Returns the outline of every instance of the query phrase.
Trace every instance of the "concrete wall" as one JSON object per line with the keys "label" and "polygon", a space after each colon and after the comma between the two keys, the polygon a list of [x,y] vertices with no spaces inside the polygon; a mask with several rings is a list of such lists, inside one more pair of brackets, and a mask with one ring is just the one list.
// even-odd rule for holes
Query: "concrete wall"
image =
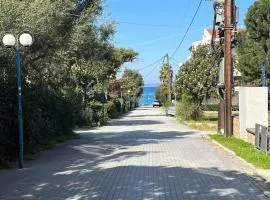
{"label": "concrete wall", "polygon": [[239,92],[239,109],[240,131],[240,138],[246,141],[249,139],[248,134],[246,131],[247,128],[255,128],[255,124],[257,123],[266,126],[268,126],[268,88],[266,87],[240,87],[238,88]]}

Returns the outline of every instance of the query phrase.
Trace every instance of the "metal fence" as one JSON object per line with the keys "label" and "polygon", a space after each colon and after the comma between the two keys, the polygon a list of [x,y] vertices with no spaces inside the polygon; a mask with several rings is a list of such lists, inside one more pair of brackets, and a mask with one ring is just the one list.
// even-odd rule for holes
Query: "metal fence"
{"label": "metal fence", "polygon": [[259,149],[264,151],[268,153],[270,153],[270,137],[269,128],[265,126],[259,125],[261,124],[256,124],[255,129],[255,146]]}

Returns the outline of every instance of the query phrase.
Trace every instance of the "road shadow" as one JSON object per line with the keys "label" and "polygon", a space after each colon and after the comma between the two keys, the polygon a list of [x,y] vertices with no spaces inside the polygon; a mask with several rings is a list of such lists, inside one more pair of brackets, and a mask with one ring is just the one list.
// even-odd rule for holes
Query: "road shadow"
{"label": "road shadow", "polygon": [[163,114],[156,115],[158,114],[154,114],[152,115],[131,115],[126,117],[130,118],[134,118],[147,117],[160,117],[167,116],[165,114],[161,115]]}
{"label": "road shadow", "polygon": [[[155,144],[177,140],[184,140],[189,137],[198,136],[198,132],[188,131],[169,131],[137,130],[117,132],[101,132],[97,129],[90,131],[84,130],[81,134],[81,138],[73,141],[58,145],[54,150],[40,153],[36,160],[25,162],[25,168],[22,170],[13,169],[0,171],[0,199],[7,200],[35,199],[46,200],[71,200],[75,199],[84,200],[140,200],[147,199],[151,200],[162,199],[170,200],[207,199],[227,200],[235,199],[244,200],[265,198],[263,194],[270,186],[257,177],[247,175],[234,170],[222,170],[216,167],[202,168],[198,167],[190,168],[186,166],[171,167],[170,165],[155,166],[151,166],[151,156],[159,153],[165,150],[161,148],[157,150],[140,148],[144,145],[149,144]],[[153,124],[163,123],[155,120],[134,120],[135,125],[155,125]],[[149,160],[149,165],[142,164],[138,159],[145,159],[146,155]],[[129,125],[125,119],[117,121],[124,126]],[[131,158],[134,162],[128,162]]]}
{"label": "road shadow", "polygon": [[197,132],[189,131],[184,132],[172,131],[168,131],[156,132],[148,130],[134,130],[132,131],[128,131],[116,133],[95,133],[91,134],[92,140],[93,143],[96,144],[100,143],[105,144],[115,145],[130,146],[136,146],[146,144],[155,144],[160,143],[164,141],[168,141],[172,140],[177,139],[194,136],[199,134]]}
{"label": "road shadow", "polygon": [[[134,119],[136,120],[123,120],[113,121],[108,125],[115,126],[134,126],[147,125],[151,125],[164,124],[163,122],[155,120],[140,120]],[[131,116],[126,117],[128,118]]]}
{"label": "road shadow", "polygon": [[176,200],[183,199],[187,200],[191,199],[222,200],[230,200],[235,199],[239,200],[268,199],[263,193],[267,189],[265,183],[257,178],[256,183],[254,178],[235,171],[223,171],[216,168],[199,168],[195,169],[182,167],[152,166],[138,166],[134,165],[113,167],[109,168],[98,168],[89,164],[83,165],[81,160],[79,165],[67,166],[67,170],[53,171],[44,175],[44,179],[35,180],[25,186],[22,184],[20,189],[9,191],[13,199],[38,199],[42,200],[55,199],[64,199],[68,200],[72,199],[89,200],[137,200],[148,199],[152,200],[161,199]]}
{"label": "road shadow", "polygon": [[221,170],[215,167],[209,168],[194,168],[162,166],[143,166],[138,163],[127,164],[123,166],[118,166],[117,163],[125,163],[125,160],[143,157],[149,153],[154,154],[160,152],[148,151],[134,151],[129,150],[131,146],[139,146],[144,144],[159,143],[165,141],[179,139],[184,139],[196,133],[193,132],[156,132],[137,130],[120,133],[97,133],[82,135],[81,139],[75,140],[66,145],[59,146],[56,150],[43,153],[37,160],[28,162],[26,168],[22,170],[6,170],[7,174],[0,173],[1,177],[0,182],[0,199],[38,199],[42,200],[53,199],[64,199],[69,200],[73,199],[114,200],[171,199],[207,199],[228,200],[235,199],[244,200],[264,198],[263,193],[270,187],[265,182],[257,177],[249,176],[240,172],[231,170]]}

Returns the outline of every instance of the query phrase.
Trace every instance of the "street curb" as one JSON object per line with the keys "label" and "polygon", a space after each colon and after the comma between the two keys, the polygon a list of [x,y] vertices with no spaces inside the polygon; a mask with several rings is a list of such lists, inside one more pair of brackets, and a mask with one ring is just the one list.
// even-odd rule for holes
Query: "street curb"
{"label": "street curb", "polygon": [[[256,168],[256,167],[242,158],[237,155],[236,154],[235,152],[226,147],[214,140],[209,137],[209,135],[202,135],[202,138],[206,139],[211,142],[223,149],[225,151],[229,153],[246,164],[251,168],[253,173],[260,178],[267,184],[270,184],[270,172],[269,170],[268,174],[266,170]],[[266,191],[264,191],[264,195],[270,198],[270,191],[269,189]],[[248,172],[243,172],[246,173]]]}

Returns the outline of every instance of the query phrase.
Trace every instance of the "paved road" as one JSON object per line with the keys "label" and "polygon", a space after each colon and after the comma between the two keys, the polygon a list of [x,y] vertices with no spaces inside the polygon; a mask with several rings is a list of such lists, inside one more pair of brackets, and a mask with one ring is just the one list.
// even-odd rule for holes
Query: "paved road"
{"label": "paved road", "polygon": [[74,200],[84,199],[103,200],[162,200],[215,199],[222,200],[241,199],[245,200],[252,199],[268,199],[264,194],[268,186],[263,181],[246,174],[252,173],[251,169],[244,163],[234,158],[228,153],[205,139],[201,138],[201,133],[190,130],[176,122],[173,118],[164,116],[162,110],[150,108],[141,108],[134,111],[127,116],[120,120],[114,121],[108,126],[92,130],[81,130],[81,138],[58,146],[55,150],[41,153],[36,160],[27,162],[24,170],[0,170],[0,199],[7,200],[11,199]]}

